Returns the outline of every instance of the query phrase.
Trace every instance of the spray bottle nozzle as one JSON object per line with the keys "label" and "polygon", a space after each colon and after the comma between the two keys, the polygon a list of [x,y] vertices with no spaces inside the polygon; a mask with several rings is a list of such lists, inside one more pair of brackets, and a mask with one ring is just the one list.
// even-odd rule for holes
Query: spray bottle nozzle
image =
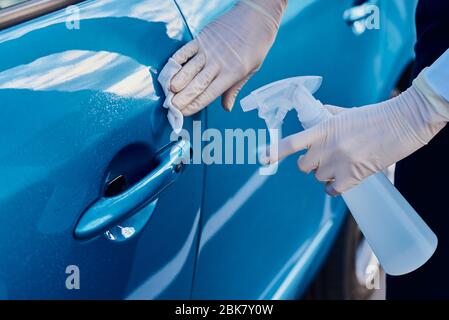
{"label": "spray bottle nozzle", "polygon": [[[249,95],[240,101],[241,106],[244,112],[257,109],[259,117],[265,120],[268,129],[280,129],[283,121],[287,113],[293,108],[298,108],[298,95],[305,95],[308,102],[311,99],[315,100],[312,95],[321,86],[322,78],[317,76],[304,76],[289,78],[268,84],[254,91]],[[317,105],[316,102],[312,104]],[[305,110],[308,109],[306,105]]]}

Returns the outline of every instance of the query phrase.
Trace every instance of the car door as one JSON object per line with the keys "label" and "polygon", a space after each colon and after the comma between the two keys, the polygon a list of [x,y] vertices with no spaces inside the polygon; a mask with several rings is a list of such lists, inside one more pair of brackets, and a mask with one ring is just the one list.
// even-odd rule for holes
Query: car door
{"label": "car door", "polygon": [[[259,174],[257,165],[219,164],[207,166],[201,233],[193,294],[194,298],[241,298],[245,299],[294,298],[304,292],[325,257],[346,212],[345,205],[340,198],[331,198],[325,195],[323,186],[314,179],[313,175],[306,175],[298,171],[296,161],[298,156],[292,156],[281,163],[276,174],[271,176],[263,176]],[[256,88],[276,80],[299,75],[320,75],[325,78],[317,97],[328,103],[345,106],[359,105],[372,102],[388,95],[388,88],[391,84],[391,64],[399,52],[398,48],[392,49],[390,36],[386,36],[387,27],[399,31],[387,14],[386,8],[400,12],[404,25],[409,16],[403,1],[391,5],[389,1],[317,0],[289,1],[276,41],[262,67],[239,94],[240,99]],[[209,22],[233,6],[238,1],[202,1],[176,0],[194,36]],[[208,107],[208,127],[220,130],[223,135],[226,129],[253,129],[265,128],[264,122],[257,117],[257,112],[242,113],[238,100],[232,113],[226,113],[217,102]],[[302,130],[293,112],[285,119],[283,129],[285,135]],[[381,11],[368,11],[368,15],[356,15],[363,4],[373,6]],[[380,13],[381,24],[379,29],[374,20],[372,26],[364,23],[374,14]],[[379,49],[386,45],[386,53]],[[220,185],[220,192],[216,192],[216,185]]]}
{"label": "car door", "polygon": [[[190,152],[187,144],[170,140],[171,128],[166,118],[166,110],[161,107],[164,97],[157,80],[158,73],[172,52],[189,40],[190,35],[174,2],[163,0],[93,0],[66,7],[70,1],[26,1],[19,5],[1,0],[0,21],[0,117],[0,170],[2,177],[0,194],[0,298],[36,299],[109,298],[115,299],[190,298],[202,192],[203,170],[201,165],[183,165],[178,161]],[[192,129],[192,120],[202,118],[205,114],[197,114],[194,118],[186,119],[184,125],[188,131]]]}

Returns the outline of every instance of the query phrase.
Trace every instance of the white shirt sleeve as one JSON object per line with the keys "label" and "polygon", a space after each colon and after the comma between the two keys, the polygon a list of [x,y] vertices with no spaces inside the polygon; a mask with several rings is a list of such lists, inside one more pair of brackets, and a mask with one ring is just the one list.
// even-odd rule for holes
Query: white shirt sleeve
{"label": "white shirt sleeve", "polygon": [[434,91],[444,99],[449,102],[449,49],[442,54],[438,60],[433,63],[425,72],[424,76],[427,82]]}

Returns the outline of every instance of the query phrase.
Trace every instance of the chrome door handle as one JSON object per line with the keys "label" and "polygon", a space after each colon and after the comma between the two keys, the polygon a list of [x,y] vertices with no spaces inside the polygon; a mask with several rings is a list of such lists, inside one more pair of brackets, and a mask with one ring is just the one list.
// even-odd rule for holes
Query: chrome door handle
{"label": "chrome door handle", "polygon": [[184,166],[190,159],[190,143],[184,139],[180,141],[170,144],[159,152],[155,159],[157,164],[154,170],[153,170],[141,180],[130,188],[122,193],[115,196],[109,197],[104,196],[95,202],[85,211],[76,225],[74,233],[77,238],[84,239],[93,237],[103,232],[121,220],[128,217],[149,203],[155,200],[159,194],[176,180],[183,170]]}

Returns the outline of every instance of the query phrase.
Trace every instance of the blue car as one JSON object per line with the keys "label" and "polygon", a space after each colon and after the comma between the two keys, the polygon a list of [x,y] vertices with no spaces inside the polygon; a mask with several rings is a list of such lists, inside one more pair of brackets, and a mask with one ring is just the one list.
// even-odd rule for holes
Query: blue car
{"label": "blue car", "polygon": [[[235,4],[236,0],[120,0],[54,1],[0,0],[0,299],[233,299],[366,298],[373,292],[364,285],[367,258],[372,256],[341,199],[328,197],[314,177],[298,171],[295,156],[283,161],[275,175],[261,176],[257,164],[186,164],[173,160],[198,156],[207,141],[191,149],[184,141],[173,141],[166,109],[162,108],[164,94],[157,80],[159,72],[174,52],[198,34],[205,25]],[[413,56],[415,0],[356,1],[352,0],[290,0],[275,43],[261,69],[244,88],[239,98],[272,81],[299,75],[322,75],[325,81],[316,96],[327,103],[350,107],[380,101],[403,88]],[[212,127],[223,133],[227,129],[266,128],[255,112],[243,113],[237,105],[232,113],[227,113],[216,103],[184,121],[184,128],[193,135],[198,123],[203,131]],[[284,121],[284,135],[302,130],[293,113]]]}

